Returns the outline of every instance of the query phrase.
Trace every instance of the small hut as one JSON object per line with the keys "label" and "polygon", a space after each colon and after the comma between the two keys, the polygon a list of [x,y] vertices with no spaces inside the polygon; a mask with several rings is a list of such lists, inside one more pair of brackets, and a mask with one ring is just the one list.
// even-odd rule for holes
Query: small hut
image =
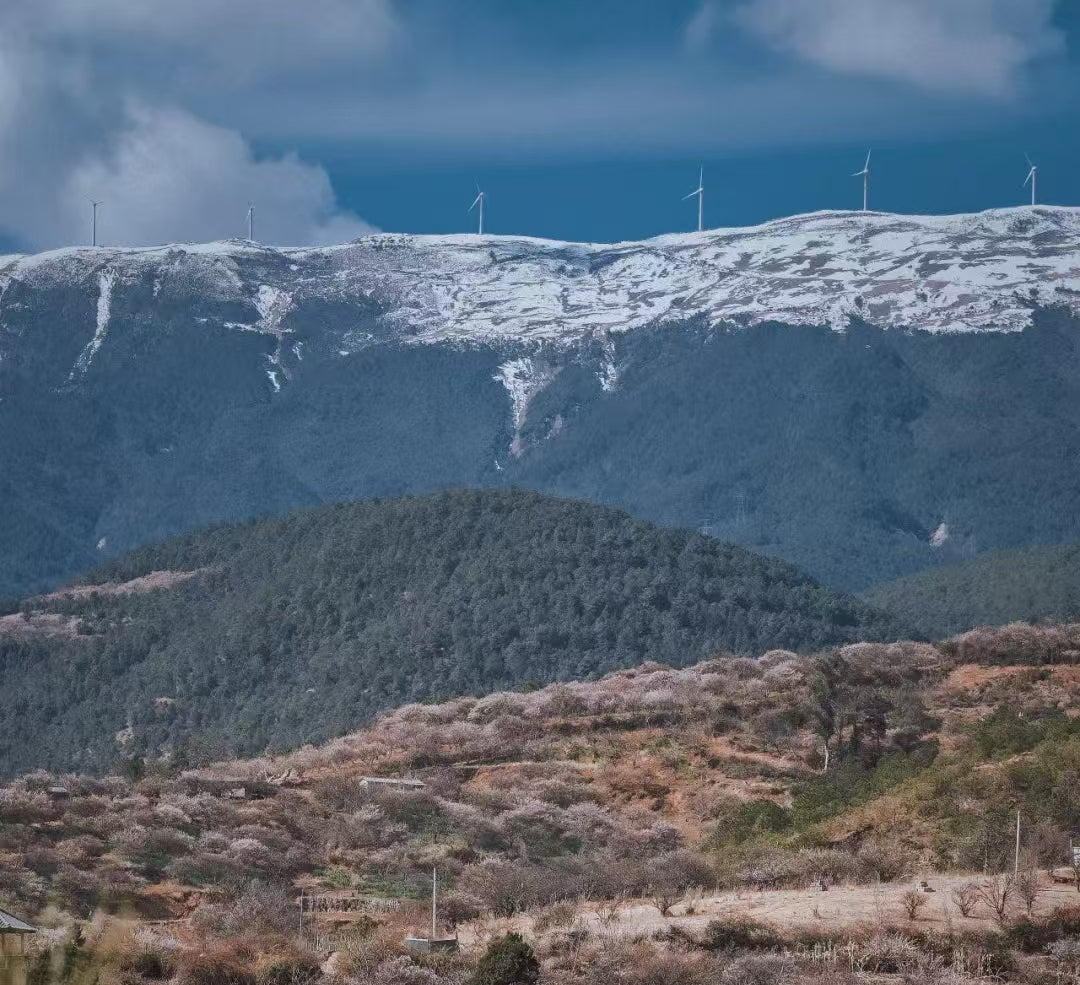
{"label": "small hut", "polygon": [[26,941],[28,936],[36,932],[34,928],[5,911],[0,910],[0,985],[26,985]]}

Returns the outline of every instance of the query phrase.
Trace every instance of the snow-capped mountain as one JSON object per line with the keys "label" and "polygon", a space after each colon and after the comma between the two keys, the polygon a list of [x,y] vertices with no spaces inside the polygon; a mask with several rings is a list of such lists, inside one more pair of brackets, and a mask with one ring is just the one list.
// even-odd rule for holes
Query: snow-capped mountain
{"label": "snow-capped mountain", "polygon": [[1029,325],[1033,307],[1059,305],[1080,311],[1080,209],[1040,207],[997,210],[973,215],[917,217],[875,213],[826,212],[781,219],[757,227],[665,236],[642,242],[594,245],[515,237],[373,235],[336,248],[274,249],[237,242],[142,249],[68,249],[38,255],[0,258],[0,289],[14,282],[46,286],[73,282],[100,271],[99,331],[108,314],[110,293],[154,274],[154,296],[196,292],[206,301],[247,305],[246,317],[229,327],[278,332],[291,311],[310,303],[379,302],[384,323],[413,341],[537,341],[571,344],[599,333],[624,332],[652,324],[702,317],[710,324],[755,324],[765,321],[846,328],[853,316],[881,327],[953,332],[1018,330]]}
{"label": "snow-capped mountain", "polygon": [[[634,243],[587,245],[514,237],[375,235],[329,249],[271,248],[237,241],[143,249],[74,249],[0,258],[0,467],[0,529],[0,591],[50,580],[106,553],[198,523],[319,501],[460,484],[521,483],[621,504],[663,522],[695,525],[794,560],[849,588],[938,561],[1024,540],[1080,537],[1076,482],[1057,472],[1073,445],[1074,329],[1080,310],[1080,209],[1038,207],[941,217],[831,212]],[[1019,493],[982,459],[986,455],[1019,455],[1002,464],[1039,488]],[[956,430],[969,415],[978,423],[970,433]]]}

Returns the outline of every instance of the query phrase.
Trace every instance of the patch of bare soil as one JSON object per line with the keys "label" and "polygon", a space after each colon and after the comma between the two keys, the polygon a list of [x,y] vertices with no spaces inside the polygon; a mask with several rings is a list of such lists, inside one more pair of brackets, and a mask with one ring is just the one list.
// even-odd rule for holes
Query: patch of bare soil
{"label": "patch of bare soil", "polygon": [[[610,906],[587,904],[579,911],[574,925],[602,936],[637,937],[677,927],[693,933],[703,933],[710,922],[717,919],[747,918],[782,930],[832,930],[878,926],[901,930],[944,930],[949,923],[957,930],[994,930],[997,926],[985,904],[979,904],[969,918],[962,917],[951,899],[952,890],[970,884],[983,885],[988,878],[980,875],[937,875],[927,879],[931,891],[924,894],[927,901],[913,922],[906,917],[903,898],[917,883],[909,882],[880,885],[835,886],[825,891],[819,889],[762,891],[744,890],[700,897],[677,904],[668,917],[663,917],[656,906],[644,900],[630,901],[613,912]],[[530,914],[514,918],[481,920],[460,926],[458,933],[463,946],[485,942],[493,936],[513,930],[537,937]],[[1080,904],[1080,897],[1073,886],[1047,883],[1033,910],[1036,916],[1047,916],[1060,906]],[[1023,908],[1017,904],[1012,917],[1021,916]]]}
{"label": "patch of bare soil", "polygon": [[115,582],[89,585],[76,585],[41,596],[33,601],[44,602],[71,599],[84,599],[95,595],[116,596],[127,596],[147,593],[161,589],[171,588],[191,580],[209,570],[205,568],[187,571],[158,570],[122,583]]}
{"label": "patch of bare soil", "polygon": [[73,637],[77,636],[78,621],[75,617],[53,613],[32,612],[27,614],[18,613],[0,617],[0,636],[11,636],[15,635],[26,636]]}

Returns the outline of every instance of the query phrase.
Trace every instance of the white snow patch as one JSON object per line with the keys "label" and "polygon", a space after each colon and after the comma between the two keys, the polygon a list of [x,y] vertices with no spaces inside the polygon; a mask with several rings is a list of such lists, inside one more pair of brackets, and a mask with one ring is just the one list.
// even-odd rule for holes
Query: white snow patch
{"label": "white snow patch", "polygon": [[949,540],[949,531],[947,523],[941,522],[932,534],[929,542],[932,547],[939,548],[943,546]]}
{"label": "white snow patch", "polygon": [[94,357],[100,349],[105,340],[111,315],[111,306],[112,294],[116,279],[116,273],[110,269],[101,273],[99,277],[99,293],[96,311],[96,325],[94,335],[81,352],[68,378],[73,380],[77,375],[86,373],[90,368]]}
{"label": "white snow patch", "polygon": [[494,379],[502,383],[510,395],[514,428],[519,431],[524,422],[529,402],[534,394],[551,380],[551,373],[540,371],[532,358],[527,357],[510,360],[500,365]]}
{"label": "white snow patch", "polygon": [[281,388],[281,384],[280,384],[277,370],[267,370],[266,372],[275,393],[280,392]]}
{"label": "white snow patch", "polygon": [[181,284],[213,303],[255,305],[259,324],[232,326],[280,335],[286,314],[308,302],[350,306],[374,300],[382,328],[399,329],[404,342],[550,343],[565,346],[639,328],[698,318],[708,325],[752,325],[768,321],[845,329],[854,317],[884,329],[917,329],[939,333],[1020,331],[1030,325],[1035,308],[1058,305],[1080,317],[1080,209],[1039,206],[951,216],[909,216],[881,213],[823,212],[780,219],[755,227],[663,236],[647,241],[607,245],[566,243],[524,237],[371,235],[338,247],[259,250],[259,273],[250,269],[251,248],[234,242],[128,250],[68,248],[34,256],[0,257],[0,278],[34,285],[77,284],[106,265],[124,277],[161,276],[167,285]]}
{"label": "white snow patch", "polygon": [[276,287],[264,284],[259,286],[257,295],[253,301],[260,315],[260,327],[266,330],[276,332],[280,327],[281,322],[293,307],[293,298],[289,293]]}
{"label": "white snow patch", "polygon": [[602,389],[606,392],[611,392],[616,388],[619,381],[619,376],[617,368],[614,362],[609,360],[605,362],[600,371],[597,375]]}
{"label": "white snow patch", "polygon": [[550,368],[539,363],[530,357],[523,357],[509,360],[500,365],[493,379],[502,383],[508,392],[511,402],[514,437],[510,449],[515,458],[521,454],[520,430],[525,421],[529,404],[533,397],[553,379],[554,373]]}

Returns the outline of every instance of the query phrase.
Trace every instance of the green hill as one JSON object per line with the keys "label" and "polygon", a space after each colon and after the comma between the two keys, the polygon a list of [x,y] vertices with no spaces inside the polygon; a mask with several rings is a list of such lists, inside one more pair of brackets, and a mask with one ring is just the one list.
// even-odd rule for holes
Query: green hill
{"label": "green hill", "polygon": [[999,625],[1015,621],[1080,621],[1080,545],[1068,545],[1042,545],[989,554],[960,565],[935,569],[877,586],[862,594],[865,601],[891,613],[904,623],[933,638],[963,631],[979,625]]}
{"label": "green hill", "polygon": [[[775,648],[810,650],[845,641],[896,637],[891,621],[860,601],[825,589],[789,565],[699,535],[658,528],[612,509],[525,492],[453,492],[334,506],[200,532],[140,550],[110,564],[76,590],[23,602],[21,613],[0,621],[0,771],[9,773],[38,766],[95,770],[112,765],[119,750],[128,755],[180,748],[193,757],[249,754],[327,739],[396,704],[593,675],[650,660],[686,666],[720,649],[751,655]],[[154,572],[172,572],[140,584],[123,585]]]}

